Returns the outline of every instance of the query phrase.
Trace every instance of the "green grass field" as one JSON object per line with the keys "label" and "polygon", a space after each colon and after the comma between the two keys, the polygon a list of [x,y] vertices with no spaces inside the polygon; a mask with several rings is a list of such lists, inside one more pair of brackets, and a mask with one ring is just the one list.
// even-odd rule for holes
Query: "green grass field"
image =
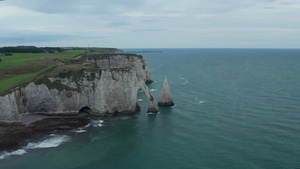
{"label": "green grass field", "polygon": [[27,64],[32,64],[30,61],[45,59],[51,58],[55,58],[66,57],[75,56],[81,54],[85,53],[84,52],[83,50],[70,50],[68,51],[67,51],[59,53],[14,53],[13,56],[8,56],[0,55],[0,57],[2,60],[2,62],[0,62],[0,70],[6,68],[8,68],[22,65]]}
{"label": "green grass field", "polygon": [[69,50],[64,52],[58,53],[14,53],[13,56],[8,56],[0,55],[2,62],[0,62],[0,93],[17,86],[21,84],[27,80],[34,77],[43,72],[55,66],[57,64],[52,60],[55,58],[62,58],[73,57],[82,54],[84,54],[85,50]]}
{"label": "green grass field", "polygon": [[24,74],[19,75],[11,76],[0,81],[0,93],[4,91],[17,86],[28,79],[37,75],[55,66],[48,66],[48,67],[41,70],[37,72],[32,73]]}

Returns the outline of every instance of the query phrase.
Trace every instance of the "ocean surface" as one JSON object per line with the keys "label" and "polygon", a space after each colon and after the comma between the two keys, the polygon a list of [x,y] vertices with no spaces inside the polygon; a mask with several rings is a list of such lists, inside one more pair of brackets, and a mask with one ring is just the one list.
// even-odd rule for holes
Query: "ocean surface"
{"label": "ocean surface", "polygon": [[141,112],[135,115],[126,117],[102,118],[85,127],[76,130],[64,132],[55,132],[39,139],[29,140],[27,145],[15,152],[0,152],[0,169],[7,169],[165,169],[207,169],[211,168],[234,169],[293,169],[300,168],[300,49],[126,49],[130,51],[162,51],[139,53],[145,56],[151,70],[154,82],[148,85],[157,101],[165,76],[167,76],[171,89],[173,99],[176,105],[170,108],[159,108],[160,114],[147,114],[147,104],[146,97],[143,92],[138,93]]}

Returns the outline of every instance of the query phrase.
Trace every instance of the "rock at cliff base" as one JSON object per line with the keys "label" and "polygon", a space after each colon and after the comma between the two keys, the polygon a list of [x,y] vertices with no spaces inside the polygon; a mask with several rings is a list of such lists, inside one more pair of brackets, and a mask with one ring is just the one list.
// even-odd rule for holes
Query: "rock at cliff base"
{"label": "rock at cliff base", "polygon": [[170,87],[167,80],[167,77],[165,77],[163,88],[159,96],[158,105],[158,106],[165,107],[174,106],[174,103],[171,96]]}

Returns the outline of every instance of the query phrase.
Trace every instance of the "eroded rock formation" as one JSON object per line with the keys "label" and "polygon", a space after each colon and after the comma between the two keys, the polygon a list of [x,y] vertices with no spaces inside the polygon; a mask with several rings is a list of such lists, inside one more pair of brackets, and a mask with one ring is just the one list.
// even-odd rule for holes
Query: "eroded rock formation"
{"label": "eroded rock formation", "polygon": [[50,70],[35,78],[32,82],[24,84],[18,87],[0,94],[0,151],[4,150],[17,148],[21,146],[23,140],[39,135],[41,133],[56,130],[66,130],[87,125],[92,115],[99,116],[113,116],[133,114],[140,110],[138,102],[137,94],[139,90],[143,90],[149,100],[148,112],[154,113],[158,113],[155,100],[146,84],[152,82],[150,69],[143,56],[131,54],[118,53],[120,54],[90,55],[86,55],[78,56],[70,60],[56,60],[58,66]]}
{"label": "eroded rock formation", "polygon": [[158,106],[165,107],[173,106],[174,104],[174,103],[171,96],[170,87],[167,80],[167,77],[165,77],[163,88],[159,96],[158,105]]}
{"label": "eroded rock formation", "polygon": [[[58,67],[53,70],[49,73],[22,87],[16,88],[9,94],[0,97],[0,121],[12,122],[16,122],[20,121],[20,116],[26,114],[68,115],[74,115],[79,114],[79,110],[85,107],[90,109],[90,113],[97,116],[105,116],[126,115],[135,113],[139,110],[137,94],[141,88],[147,96],[149,103],[148,112],[157,112],[155,100],[145,83],[151,81],[151,74],[148,65],[143,56],[138,55],[118,54],[110,54],[108,55],[94,55],[86,56],[85,63]],[[88,65],[84,64],[91,63]]]}

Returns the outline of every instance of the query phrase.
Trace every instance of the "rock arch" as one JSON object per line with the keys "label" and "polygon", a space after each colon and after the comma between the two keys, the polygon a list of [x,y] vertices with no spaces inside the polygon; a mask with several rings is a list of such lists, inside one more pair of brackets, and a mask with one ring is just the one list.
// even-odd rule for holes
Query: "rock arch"
{"label": "rock arch", "polygon": [[145,83],[142,79],[139,79],[140,87],[143,90],[147,97],[149,103],[148,108],[147,114],[148,113],[158,113],[158,111],[156,107],[156,103],[155,99],[151,93],[149,89]]}

